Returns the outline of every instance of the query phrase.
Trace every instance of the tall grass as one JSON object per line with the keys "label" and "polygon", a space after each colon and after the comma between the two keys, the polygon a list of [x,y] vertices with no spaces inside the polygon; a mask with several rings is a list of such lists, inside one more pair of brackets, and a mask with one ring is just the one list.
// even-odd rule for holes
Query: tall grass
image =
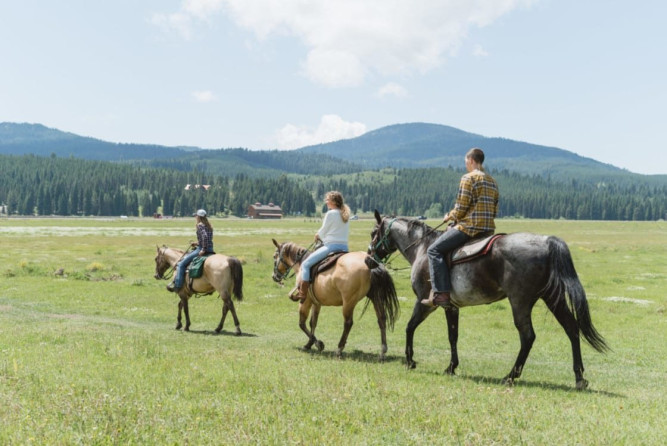
{"label": "tall grass", "polygon": [[[507,301],[461,311],[459,350],[461,364],[455,377],[442,375],[450,357],[444,314],[435,314],[420,326],[415,337],[417,370],[406,371],[403,358],[404,329],[414,302],[406,261],[397,258],[392,274],[402,303],[396,330],[388,334],[388,361],[379,364],[380,337],[373,311],[356,318],[342,361],[332,355],[343,328],[340,308],[323,308],[316,333],[327,345],[323,353],[300,351],[307,339],[297,326],[297,306],[285,296],[292,283],[283,288],[271,281],[273,246],[271,238],[309,245],[320,222],[305,219],[268,222],[229,219],[213,220],[216,250],[244,259],[244,301],[236,304],[244,336],[234,336],[231,319],[219,336],[213,332],[220,318],[221,302],[213,296],[191,299],[192,332],[175,331],[177,299],[165,290],[166,282],[153,280],[156,244],[183,248],[195,237],[192,220],[2,219],[0,225],[0,444],[594,444],[663,444],[667,431],[664,426],[666,372],[667,226],[665,222],[594,222],[499,220],[501,232],[528,231],[561,236],[568,243],[589,299],[593,321],[613,350],[605,356],[584,345],[585,376],[591,383],[589,391],[575,392],[569,340],[542,303],[532,311],[537,338],[521,379],[510,389],[499,382],[515,361],[520,344]],[[366,250],[372,220],[352,221],[351,249]]]}

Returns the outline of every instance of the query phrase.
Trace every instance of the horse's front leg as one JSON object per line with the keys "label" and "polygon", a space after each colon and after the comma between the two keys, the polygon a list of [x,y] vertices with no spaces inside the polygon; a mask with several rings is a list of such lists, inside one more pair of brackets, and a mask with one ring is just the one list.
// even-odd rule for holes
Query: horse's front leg
{"label": "horse's front leg", "polygon": [[180,330],[182,327],[182,315],[183,303],[182,299],[179,301],[177,305],[178,309],[177,318],[177,324],[175,328],[176,330]]}
{"label": "horse's front leg", "polygon": [[189,313],[189,309],[188,296],[184,296],[186,297],[181,297],[181,300],[185,317],[186,323],[184,329],[184,331],[189,331],[190,325],[191,325]]}
{"label": "horse's front leg", "polygon": [[406,327],[406,346],[405,350],[406,356],[406,366],[408,369],[412,369],[416,368],[417,363],[413,358],[414,352],[413,348],[414,334],[417,328],[437,307],[428,307],[420,303],[421,298],[417,294],[417,300],[413,309],[413,313]]}
{"label": "horse's front leg", "polygon": [[459,364],[457,349],[458,334],[459,314],[459,309],[455,307],[445,309],[448,329],[448,335],[451,352],[449,365],[445,370],[445,374],[455,375],[455,370]]}
{"label": "horse's front leg", "polygon": [[[314,334],[320,309],[316,306],[313,306],[308,299],[299,305],[299,326],[308,338],[308,342],[303,347],[304,350],[308,350],[318,341],[318,348],[321,352],[325,346],[322,342],[317,340]],[[312,314],[310,318],[310,326],[311,330],[307,329],[306,322],[312,306]]]}

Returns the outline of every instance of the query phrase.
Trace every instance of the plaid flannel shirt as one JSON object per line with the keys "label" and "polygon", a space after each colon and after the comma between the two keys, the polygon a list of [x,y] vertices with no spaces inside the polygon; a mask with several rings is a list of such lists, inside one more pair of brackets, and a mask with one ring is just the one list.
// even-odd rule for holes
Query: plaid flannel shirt
{"label": "plaid flannel shirt", "polygon": [[496,181],[485,172],[478,169],[464,175],[461,179],[454,209],[449,212],[449,216],[457,221],[456,228],[471,237],[480,233],[495,230],[494,218],[496,218],[499,195]]}
{"label": "plaid flannel shirt", "polygon": [[213,247],[213,229],[207,229],[205,225],[201,223],[198,223],[196,228],[196,232],[199,246],[204,253],[210,253],[214,252]]}

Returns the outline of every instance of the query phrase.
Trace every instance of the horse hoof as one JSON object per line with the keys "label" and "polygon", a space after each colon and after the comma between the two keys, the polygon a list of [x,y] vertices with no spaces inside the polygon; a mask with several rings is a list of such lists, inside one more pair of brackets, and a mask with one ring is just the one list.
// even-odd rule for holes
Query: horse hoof
{"label": "horse hoof", "polygon": [[455,376],[455,371],[450,365],[449,367],[445,369],[444,373],[447,375]]}
{"label": "horse hoof", "polygon": [[379,358],[379,362],[382,363],[384,363],[386,359],[386,358],[385,354],[380,354]]}
{"label": "horse hoof", "polygon": [[302,348],[302,350],[307,351],[309,351],[311,348],[312,347],[312,343],[309,343],[305,344]]}
{"label": "horse hoof", "polygon": [[342,359],[342,351],[339,349],[337,350],[335,355],[337,359]]}
{"label": "horse hoof", "polygon": [[508,376],[504,378],[503,379],[502,383],[507,386],[511,388],[514,384],[514,379]]}
{"label": "horse hoof", "polygon": [[407,369],[410,370],[415,369],[417,365],[417,362],[415,361],[408,361],[408,363],[406,365]]}
{"label": "horse hoof", "polygon": [[235,333],[236,336],[240,336],[242,335],[242,331],[241,330],[237,328],[236,332]]}
{"label": "horse hoof", "polygon": [[218,327],[214,330],[215,332],[216,333],[220,333],[222,331],[222,327]]}
{"label": "horse hoof", "polygon": [[581,391],[581,390],[585,390],[588,386],[588,381],[584,379],[581,380],[576,382],[576,390]]}
{"label": "horse hoof", "polygon": [[316,344],[317,344],[317,348],[319,352],[321,352],[323,351],[325,346],[323,342],[318,340]]}

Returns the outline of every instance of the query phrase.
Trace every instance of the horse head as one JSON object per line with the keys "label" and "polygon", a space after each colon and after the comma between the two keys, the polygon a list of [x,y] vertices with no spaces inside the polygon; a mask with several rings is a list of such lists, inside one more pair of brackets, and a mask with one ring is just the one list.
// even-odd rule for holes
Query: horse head
{"label": "horse head", "polygon": [[376,209],[374,215],[375,215],[376,223],[371,233],[371,241],[367,253],[373,257],[376,261],[384,263],[390,255],[398,249],[391,237],[391,226],[396,221],[396,217],[392,219],[388,217],[383,218]]}
{"label": "horse head", "polygon": [[308,252],[308,249],[302,248],[291,242],[279,243],[274,239],[271,239],[276,247],[276,250],[274,254],[274,269],[272,279],[276,282],[282,284],[282,281],[287,277],[294,266],[300,264],[303,259]]}
{"label": "horse head", "polygon": [[283,248],[286,244],[279,243],[274,239],[272,239],[273,243],[276,247],[276,250],[273,257],[274,261],[274,267],[273,271],[272,278],[275,282],[282,284],[284,278],[288,275],[291,268],[291,265],[287,263],[285,250]]}
{"label": "horse head", "polygon": [[168,248],[165,246],[161,247],[157,247],[157,254],[155,258],[155,263],[156,265],[154,278],[158,280],[165,278],[164,274],[171,266],[166,256],[165,252]]}

